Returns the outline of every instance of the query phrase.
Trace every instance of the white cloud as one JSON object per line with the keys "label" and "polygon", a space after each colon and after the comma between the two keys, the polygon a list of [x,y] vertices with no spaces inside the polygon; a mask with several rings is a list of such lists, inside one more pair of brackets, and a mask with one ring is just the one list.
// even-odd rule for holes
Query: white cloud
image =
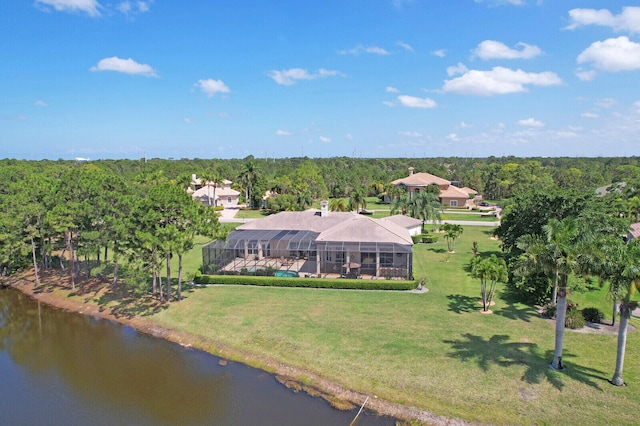
{"label": "white cloud", "polygon": [[208,97],[212,97],[217,93],[228,93],[231,91],[226,84],[220,80],[208,79],[202,79],[195,83],[194,85],[200,88],[202,92],[206,94]]}
{"label": "white cloud", "polygon": [[446,50],[444,49],[439,49],[437,50],[431,52],[431,53],[436,56],[441,57],[441,58],[446,56]]}
{"label": "white cloud", "polygon": [[320,135],[319,140],[324,143],[328,143],[331,142],[331,139],[327,137],[323,136],[321,136]]}
{"label": "white cloud", "polygon": [[594,119],[598,119],[599,117],[599,115],[594,113],[586,112],[581,114],[581,117],[585,118]]}
{"label": "white cloud", "polygon": [[383,101],[382,103],[387,106],[390,107],[395,107],[395,103],[390,101]]}
{"label": "white cloud", "polygon": [[455,66],[451,66],[447,68],[447,76],[451,76],[459,74],[463,74],[467,72],[468,68],[463,64],[459,63]]}
{"label": "white cloud", "polygon": [[484,40],[479,44],[477,48],[473,51],[474,55],[484,60],[495,59],[530,59],[540,55],[542,51],[539,47],[521,42],[516,44],[517,49],[510,48],[501,42],[492,40]]}
{"label": "white cloud", "polygon": [[280,129],[279,128],[276,132],[276,135],[283,136],[290,136],[292,133],[286,130]]}
{"label": "white cloud", "polygon": [[458,141],[460,140],[457,134],[453,133],[451,133],[447,135],[446,138],[451,141]]}
{"label": "white cloud", "polygon": [[598,69],[611,72],[626,71],[640,69],[640,43],[631,42],[626,36],[621,36],[617,38],[611,38],[604,41],[598,41],[593,43],[577,57],[577,62],[581,64],[585,63],[589,63]]}
{"label": "white cloud", "polygon": [[576,70],[575,75],[582,81],[591,81],[597,76],[597,72],[594,70],[584,70],[580,68]]}
{"label": "white cloud", "polygon": [[[489,4],[494,6],[509,5],[521,6],[525,4],[524,0],[486,0],[486,3],[490,3]],[[482,3],[485,1],[481,0],[475,0],[476,3]]]}
{"label": "white cloud", "polygon": [[423,135],[422,133],[413,131],[399,131],[398,134],[403,136],[416,138],[418,137],[422,137]]}
{"label": "white cloud", "polygon": [[38,100],[34,102],[35,107],[36,106],[43,107],[47,107],[48,105],[47,103],[42,100]]}
{"label": "white cloud", "polygon": [[295,84],[297,80],[312,80],[325,77],[343,75],[337,71],[323,69],[319,69],[317,73],[309,73],[306,69],[298,68],[292,68],[279,71],[275,70],[270,71],[267,75],[280,85],[291,85]]}
{"label": "white cloud", "polygon": [[128,1],[121,1],[116,7],[116,9],[125,15],[130,16],[128,15],[133,15],[147,12],[150,10],[150,6],[153,2],[152,0],[148,1],[137,1],[133,2],[126,0]]}
{"label": "white cloud", "polygon": [[618,32],[640,33],[640,7],[623,7],[621,13],[617,15],[613,15],[609,10],[605,9],[595,10],[597,9],[585,9],[581,8],[573,9],[569,11],[570,24],[565,29],[573,30],[581,26],[594,25],[609,27]]}
{"label": "white cloud", "polygon": [[531,127],[538,127],[536,128],[544,127],[544,123],[540,121],[533,118],[529,118],[527,119],[523,119],[518,121],[518,125],[522,126]]}
{"label": "white cloud", "polygon": [[113,71],[133,75],[142,75],[148,77],[157,77],[155,70],[150,66],[146,64],[142,64],[138,63],[132,59],[123,59],[113,56],[115,57],[101,59],[96,66],[91,67],[90,71],[94,72],[109,71]]}
{"label": "white cloud", "polygon": [[412,52],[414,51],[413,47],[407,43],[406,43],[402,41],[397,41],[396,44],[404,49],[404,50]]}
{"label": "white cloud", "polygon": [[361,53],[369,53],[379,55],[387,55],[390,53],[383,48],[375,46],[367,46],[359,45],[351,49],[340,50],[336,53],[343,55],[349,54],[352,55],[357,55]]}
{"label": "white cloud", "polygon": [[389,86],[388,85],[385,89],[386,92],[395,93],[397,93],[399,90],[397,88]]}
{"label": "white cloud", "polygon": [[405,95],[401,95],[397,97],[401,104],[407,107],[416,108],[422,108],[424,109],[429,108],[433,108],[437,106],[436,102],[429,98],[424,98],[424,99],[416,97]]}
{"label": "white cloud", "polygon": [[553,72],[530,73],[519,70],[514,70],[502,67],[495,67],[490,71],[471,70],[466,72],[461,76],[450,80],[445,80],[442,91],[468,95],[487,96],[499,94],[507,94],[527,91],[527,85],[545,86],[558,85],[563,83],[561,79]]}
{"label": "white cloud", "polygon": [[97,0],[36,0],[35,5],[48,12],[51,8],[56,11],[69,12],[75,13],[76,12],[85,13],[88,15],[93,17],[100,16],[99,10],[101,7]]}
{"label": "white cloud", "polygon": [[616,99],[610,98],[600,98],[602,99],[598,99],[595,103],[596,106],[603,108],[610,108],[614,107],[617,103]]}
{"label": "white cloud", "polygon": [[188,118],[184,118],[184,122],[189,125],[194,124],[194,121],[190,118],[186,117]]}
{"label": "white cloud", "polygon": [[462,128],[467,128],[471,127],[471,125],[466,123],[463,120],[461,123],[460,121],[459,127]]}

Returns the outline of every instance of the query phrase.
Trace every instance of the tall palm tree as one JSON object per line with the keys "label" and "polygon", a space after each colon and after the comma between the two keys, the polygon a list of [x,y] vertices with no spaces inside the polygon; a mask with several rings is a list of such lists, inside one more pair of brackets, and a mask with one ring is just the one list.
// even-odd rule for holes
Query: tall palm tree
{"label": "tall palm tree", "polygon": [[252,207],[252,191],[255,185],[258,180],[260,175],[260,171],[257,166],[254,160],[248,159],[243,165],[240,174],[240,182],[245,189],[245,201],[248,207]]}
{"label": "tall palm tree", "polygon": [[424,232],[424,226],[426,221],[433,221],[434,226],[441,221],[441,217],[443,212],[442,205],[437,194],[433,192],[424,191],[420,191],[413,197],[412,202],[416,205],[414,210],[417,215],[415,217],[422,220],[422,232]]}
{"label": "tall palm tree", "polygon": [[555,260],[555,267],[559,277],[556,311],[556,330],[554,356],[553,360],[551,364],[552,369],[561,370],[565,368],[562,361],[562,357],[566,312],[566,302],[568,277],[576,265],[575,260],[576,260],[574,248],[575,247],[578,230],[576,220],[570,216],[560,221],[552,218],[544,228],[547,236],[547,240],[549,244]]}
{"label": "tall palm tree", "polygon": [[[201,183],[207,186],[207,190],[208,202],[209,206],[217,206],[216,195],[216,190],[220,183],[221,179],[220,174],[215,170],[209,170],[201,173]],[[213,197],[211,197],[211,188],[213,188]]]}
{"label": "tall palm tree", "polygon": [[635,292],[640,289],[640,240],[634,239],[627,243],[618,238],[609,238],[600,244],[602,250],[597,257],[603,260],[594,268],[594,272],[601,278],[610,282],[610,293],[620,301],[620,322],[619,326],[615,372],[610,382],[617,386],[624,386],[623,374],[622,376],[625,355],[628,323],[632,312],[639,304],[633,299]]}

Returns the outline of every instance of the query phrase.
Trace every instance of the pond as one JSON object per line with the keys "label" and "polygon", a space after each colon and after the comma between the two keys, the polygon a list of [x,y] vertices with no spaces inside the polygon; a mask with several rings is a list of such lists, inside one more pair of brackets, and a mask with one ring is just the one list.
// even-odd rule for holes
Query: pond
{"label": "pond", "polygon": [[[176,344],[139,333],[131,328],[95,318],[66,312],[45,306],[12,289],[0,289],[0,425],[28,425],[39,424],[56,425],[81,424],[102,425],[125,424],[148,425],[253,425],[349,425],[358,411],[336,411],[326,401],[302,393],[295,393],[283,386],[271,375],[238,363],[228,362],[198,350],[186,349]],[[357,425],[394,425],[394,419],[379,417],[365,409],[357,420]]]}

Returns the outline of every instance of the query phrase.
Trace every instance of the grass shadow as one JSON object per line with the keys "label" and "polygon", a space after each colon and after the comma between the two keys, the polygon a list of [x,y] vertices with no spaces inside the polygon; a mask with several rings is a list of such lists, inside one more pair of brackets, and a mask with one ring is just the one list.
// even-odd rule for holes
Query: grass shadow
{"label": "grass shadow", "polygon": [[474,312],[478,311],[479,307],[478,302],[478,298],[471,297],[459,294],[451,294],[446,296],[449,300],[448,309],[458,314]]}
{"label": "grass shadow", "polygon": [[602,371],[590,368],[567,360],[578,359],[575,355],[565,350],[562,357],[568,370],[561,372],[551,369],[549,365],[553,357],[553,349],[541,354],[538,345],[534,343],[510,341],[510,335],[494,335],[487,339],[466,332],[460,340],[444,340],[443,342],[451,346],[453,350],[448,355],[466,362],[475,362],[483,372],[488,372],[492,366],[507,368],[518,366],[525,368],[521,380],[529,384],[539,384],[547,380],[555,389],[563,390],[567,377],[581,382],[601,391],[600,382],[606,383],[607,379]]}
{"label": "grass shadow", "polygon": [[536,317],[538,315],[536,309],[531,306],[520,303],[516,294],[508,289],[506,289],[498,294],[498,298],[505,302],[504,307],[496,311],[495,314],[507,318],[514,320],[521,320],[526,322],[530,322],[532,317]]}

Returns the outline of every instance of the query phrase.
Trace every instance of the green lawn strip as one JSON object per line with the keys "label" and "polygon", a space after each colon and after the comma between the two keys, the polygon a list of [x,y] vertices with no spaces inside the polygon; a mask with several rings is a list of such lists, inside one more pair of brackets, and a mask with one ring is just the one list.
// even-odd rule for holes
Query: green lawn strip
{"label": "green lawn strip", "polygon": [[499,296],[492,315],[479,314],[479,283],[466,272],[474,240],[482,253],[499,252],[498,242],[490,238],[493,230],[480,227],[464,227],[464,233],[456,242],[456,254],[447,254],[445,241],[414,247],[414,276],[427,278],[428,293],[385,292],[221,286],[193,289],[186,293],[186,299],[150,317],[161,325],[206,337],[238,349],[267,356],[288,364],[308,369],[351,388],[376,395],[381,398],[430,410],[444,415],[497,424],[632,424],[640,393],[640,364],[634,356],[640,348],[640,332],[629,333],[625,369],[626,388],[617,388],[607,383],[615,364],[616,337],[566,331],[565,350],[566,374],[548,369],[554,345],[554,326],[540,318],[532,307],[510,302],[504,290]]}

